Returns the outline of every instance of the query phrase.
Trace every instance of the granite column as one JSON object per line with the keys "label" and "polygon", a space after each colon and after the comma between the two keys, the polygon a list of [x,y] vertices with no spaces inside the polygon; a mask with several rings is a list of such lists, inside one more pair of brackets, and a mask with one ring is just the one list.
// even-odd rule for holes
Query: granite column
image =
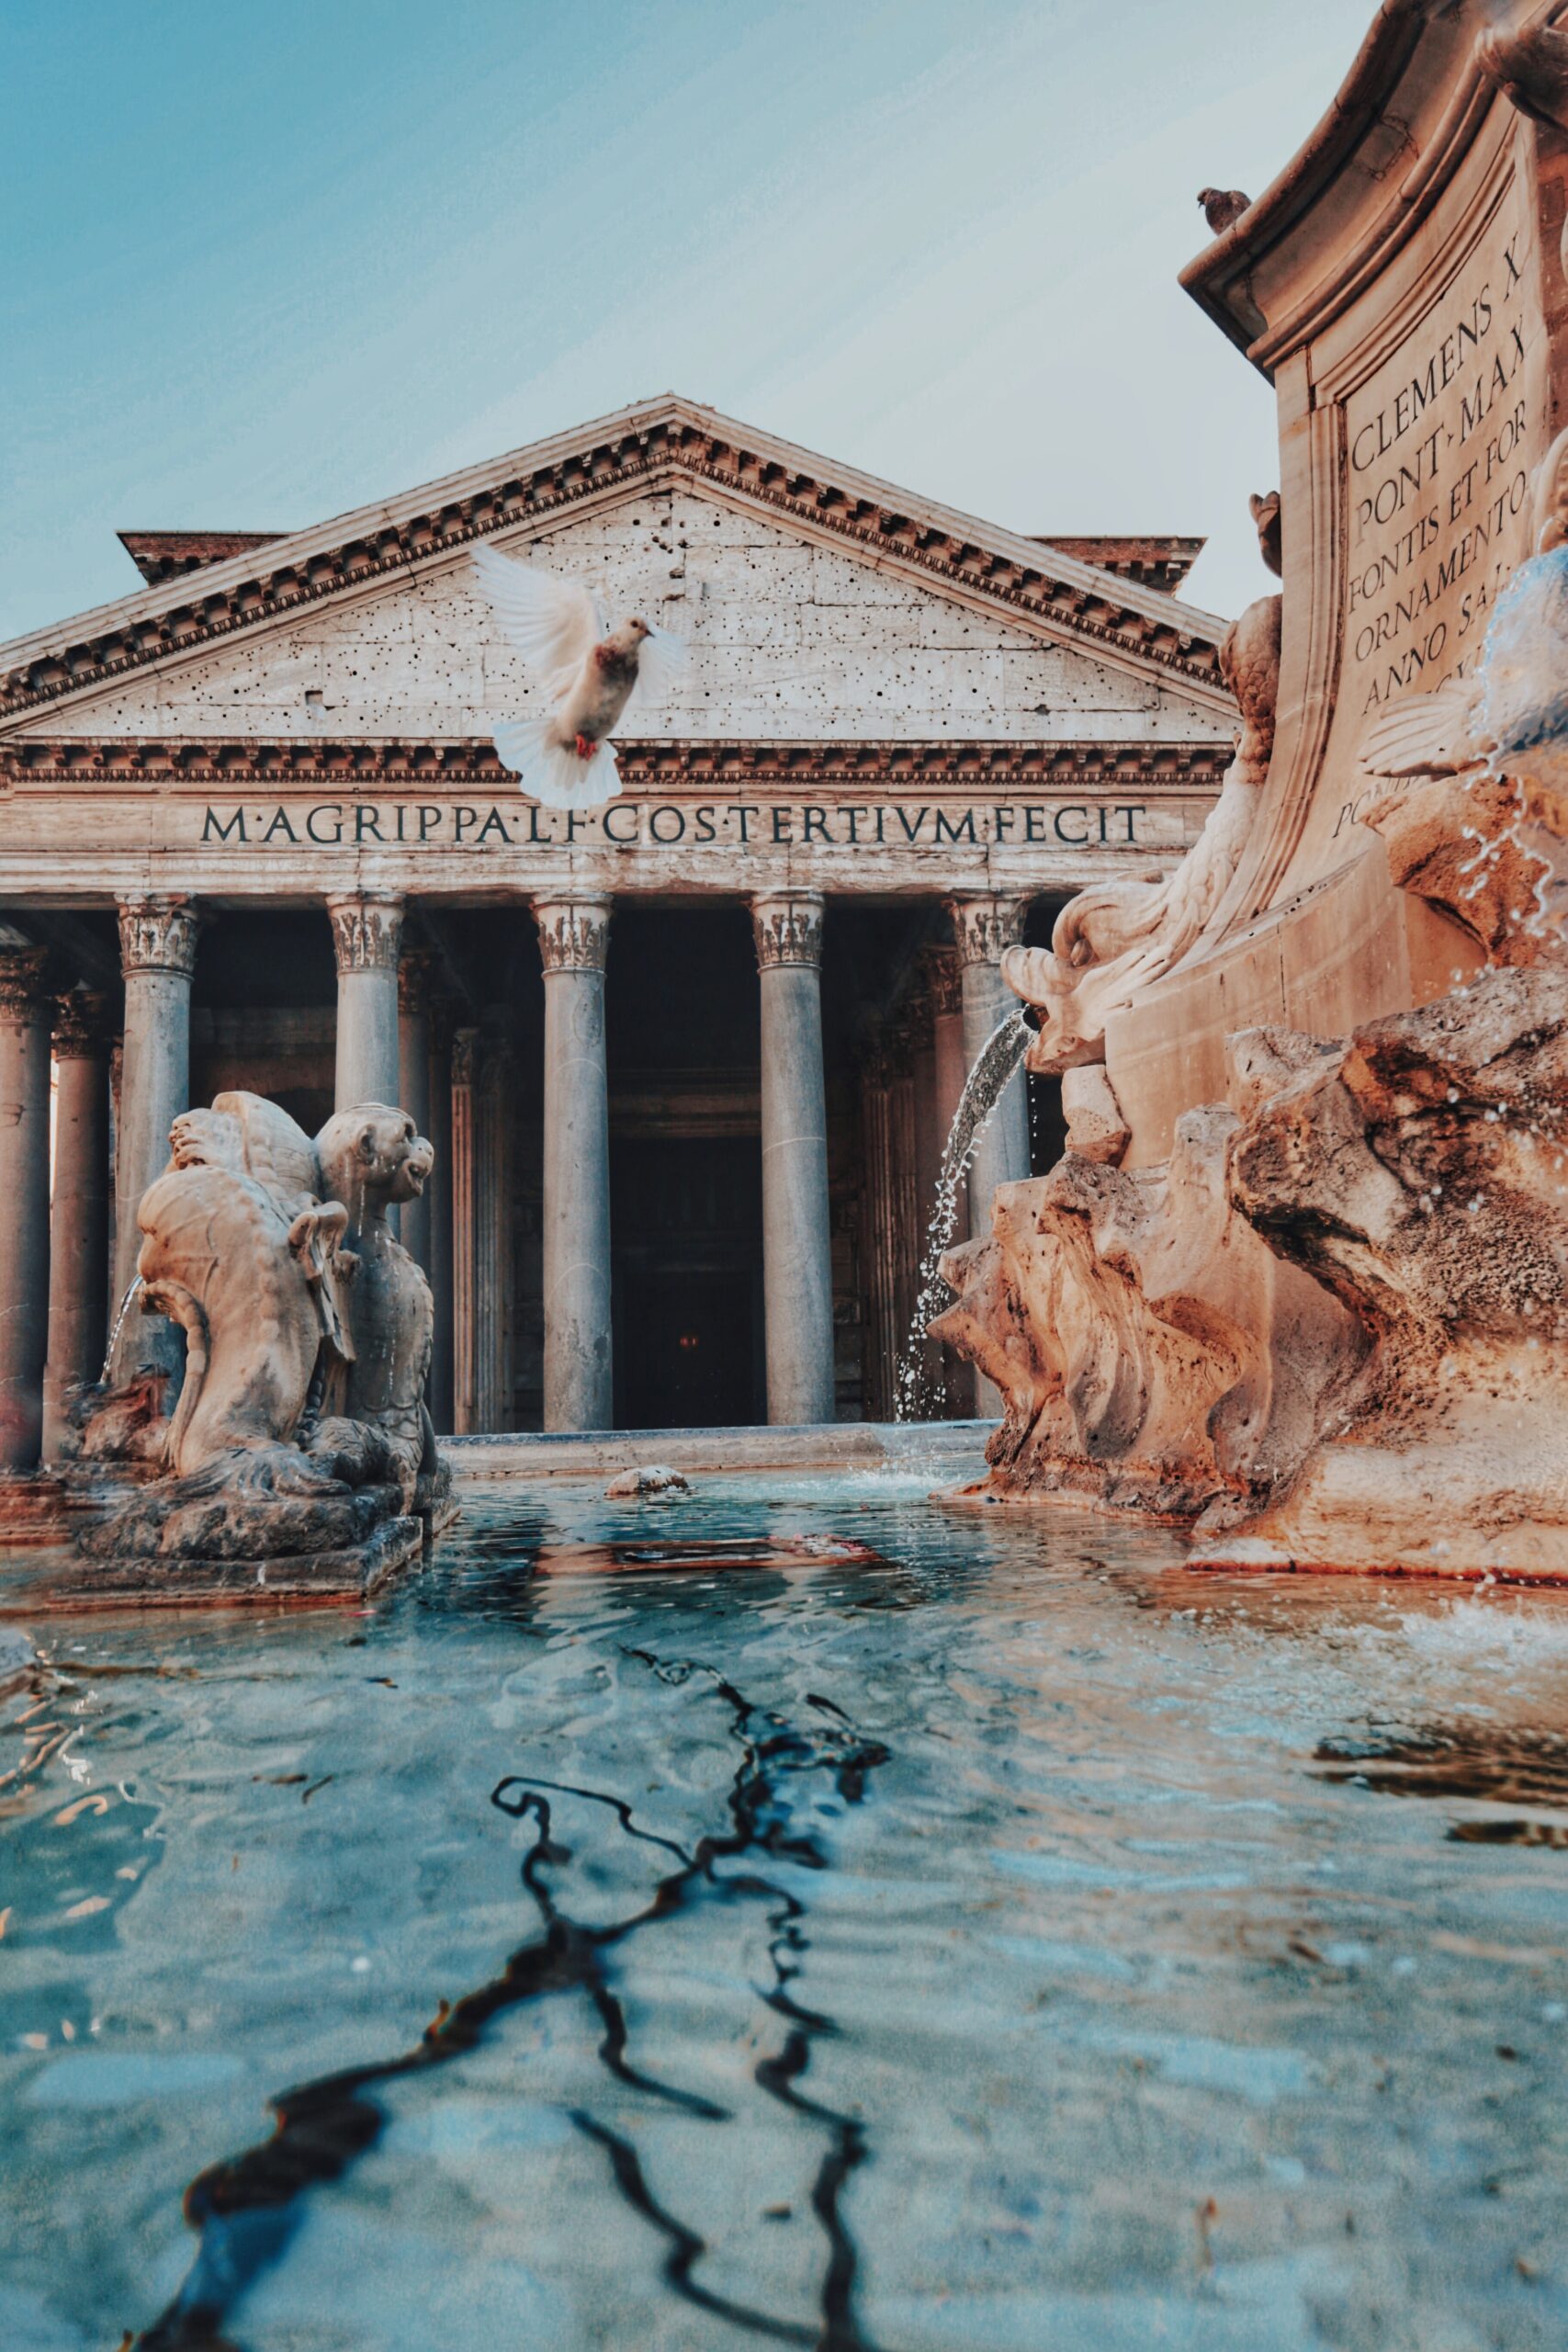
{"label": "granite column", "polygon": [[[192,985],[200,921],[190,901],[181,896],[150,895],[120,900],[118,911],[124,991],[124,1031],[115,1158],[115,1271],[109,1306],[115,1316],[135,1276],[141,1238],[136,1215],[143,1193],[168,1164],[172,1123],[189,1107],[190,1011]],[[121,1325],[110,1376],[119,1384],[144,1367],[178,1373],[184,1345],[175,1328],[163,1317],[143,1317],[131,1309]]]}
{"label": "granite column", "polygon": [[398,965],[402,913],[402,899],[389,894],[361,891],[332,896],[326,903],[332,924],[338,983],[334,1106],[339,1112],[364,1103],[397,1104],[400,1079]]}
{"label": "granite column", "polygon": [[109,1039],[106,998],[84,986],[59,999],[51,1040],[56,1076],[54,1172],[50,1229],[48,1352],[44,1379],[43,1458],[55,1459],[67,1426],[66,1415],[73,1392],[100,1376],[107,1339],[109,1144]]}
{"label": "granite column", "polygon": [[50,1067],[49,1002],[42,990],[47,951],[23,944],[8,928],[0,949],[0,1196],[5,1207],[0,1218],[0,1472],[34,1469],[39,1457],[49,1302]]}
{"label": "granite column", "polygon": [[761,1119],[765,1326],[768,1416],[773,1424],[823,1423],[835,1419],[833,1305],[820,988],[824,902],[819,892],[787,891],[760,896],[752,900],[753,928],[759,966],[761,1022]]}
{"label": "granite column", "polygon": [[484,1039],[474,1095],[474,1212],[476,1277],[474,1309],[474,1427],[485,1432],[504,1430],[513,1422],[512,1339],[513,1273],[511,1114],[514,1084],[514,1065],[511,1043],[502,1037]]}
{"label": "granite column", "polygon": [[454,1031],[450,1068],[451,1138],[453,1432],[461,1436],[478,1433],[476,1324],[478,1269],[476,1211],[476,1083],[479,1057],[479,1030],[466,1025]]}
{"label": "granite column", "polygon": [[604,975],[610,920],[608,898],[585,896],[536,902],[546,998],[543,1149],[544,1428],[548,1431],[607,1428],[613,1418],[608,1111],[604,1028]]}
{"label": "granite column", "polygon": [[[429,957],[420,951],[403,951],[398,968],[399,1089],[392,1100],[413,1119],[417,1132],[432,1141],[438,1161],[450,1148],[445,1140],[434,1136],[431,1125],[431,1040]],[[398,1213],[400,1238],[416,1261],[430,1273],[431,1188],[429,1182],[419,1199],[404,1203]]]}
{"label": "granite column", "polygon": [[[994,896],[956,898],[949,901],[962,968],[963,1039],[966,1069],[971,1070],[998,1023],[1021,1006],[1000,974],[1000,956],[1021,936],[1024,906],[1021,900]],[[1027,1081],[1021,1069],[1009,1080],[979,1137],[973,1155],[968,1185],[970,1238],[984,1238],[990,1230],[994,1194],[999,1186],[1027,1178],[1031,1171]],[[999,1417],[1002,1398],[993,1384],[976,1375],[976,1410],[985,1418]]]}
{"label": "granite column", "polygon": [[445,1435],[454,1431],[453,1234],[453,1136],[452,1031],[448,1008],[438,1003],[432,1006],[429,1027],[431,1047],[428,1067],[428,1134],[436,1152],[426,1196],[428,1211],[426,1271],[431,1283],[434,1312],[434,1342],[427,1400],[436,1432]]}
{"label": "granite column", "polygon": [[[932,1017],[933,1092],[931,1104],[935,1168],[938,1174],[963,1093],[968,1068],[964,1046],[962,967],[954,949],[937,947],[924,952]],[[941,1387],[950,1412],[967,1416],[975,1411],[975,1369],[951,1348],[938,1351],[942,1368]],[[962,1240],[968,1233],[968,1183],[961,1178],[954,1189],[951,1240]]]}

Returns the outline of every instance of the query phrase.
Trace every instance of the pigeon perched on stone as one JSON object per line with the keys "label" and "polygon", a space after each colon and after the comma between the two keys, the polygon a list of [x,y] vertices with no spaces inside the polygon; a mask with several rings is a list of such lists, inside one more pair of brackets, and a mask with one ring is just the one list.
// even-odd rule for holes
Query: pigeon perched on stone
{"label": "pigeon perched on stone", "polygon": [[584,583],[509,560],[491,548],[480,547],[472,557],[475,572],[505,637],[541,683],[546,708],[535,718],[505,722],[494,730],[495,749],[527,797],[550,807],[581,808],[600,806],[620,793],[619,771],[610,738],[638,685],[652,700],[661,698],[676,677],[686,650],[682,639],[633,615],[613,628],[603,607]]}
{"label": "pigeon perched on stone", "polygon": [[1207,225],[1215,235],[1223,233],[1249,208],[1251,198],[1240,190],[1223,190],[1213,187],[1207,187],[1198,193],[1197,200],[1204,210]]}

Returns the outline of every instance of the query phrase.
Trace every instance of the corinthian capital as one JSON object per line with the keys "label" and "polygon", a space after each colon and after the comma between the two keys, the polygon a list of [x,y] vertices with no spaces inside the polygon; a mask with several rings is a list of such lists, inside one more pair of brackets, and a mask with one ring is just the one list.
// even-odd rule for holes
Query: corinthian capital
{"label": "corinthian capital", "polygon": [[921,964],[931,1011],[936,1017],[955,1015],[962,1012],[961,968],[957,956],[952,949],[939,946],[921,950]]}
{"label": "corinthian capital", "polygon": [[6,944],[0,947],[0,1018],[21,1022],[35,1015],[43,999],[42,978],[48,959],[47,948]]}
{"label": "corinthian capital", "polygon": [[1026,901],[1017,899],[990,895],[954,897],[947,900],[960,958],[964,966],[982,963],[998,964],[1004,951],[1021,938]]}
{"label": "corinthian capital", "polygon": [[782,891],[758,895],[751,902],[752,924],[759,969],[765,970],[783,966],[818,967],[821,960],[825,903],[821,893],[809,891]]}
{"label": "corinthian capital", "polygon": [[612,903],[606,895],[585,895],[568,899],[537,899],[533,902],[545,975],[562,970],[603,970],[605,967]]}
{"label": "corinthian capital", "polygon": [[193,901],[183,895],[149,894],[121,899],[118,904],[122,969],[126,976],[142,972],[165,971],[188,978],[194,971],[201,918]]}
{"label": "corinthian capital", "polygon": [[398,968],[399,1012],[413,1017],[428,1014],[431,1005],[433,969],[433,957],[423,950],[414,949],[402,952]]}
{"label": "corinthian capital", "polygon": [[107,1056],[111,1035],[106,995],[81,985],[56,998],[52,1032],[52,1050],[55,1060]]}
{"label": "corinthian capital", "polygon": [[352,973],[374,969],[397,969],[403,912],[403,899],[393,894],[362,891],[333,895],[327,901],[339,978]]}

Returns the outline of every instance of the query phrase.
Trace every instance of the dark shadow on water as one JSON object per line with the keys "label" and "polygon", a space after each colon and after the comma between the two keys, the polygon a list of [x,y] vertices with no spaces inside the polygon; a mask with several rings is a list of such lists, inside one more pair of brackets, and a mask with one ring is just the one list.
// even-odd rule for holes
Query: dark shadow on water
{"label": "dark shadow on water", "polygon": [[[642,2095],[717,2125],[727,2113],[708,2098],[647,2075],[630,2062],[625,2010],[609,1980],[609,1959],[649,1928],[709,1902],[764,1905],[773,1980],[761,1996],[784,2024],[781,2046],[752,2070],[761,2090],[820,2128],[825,2143],[810,2199],[826,2246],[817,2321],[798,2322],[715,2292],[694,2275],[706,2243],[650,2188],[633,2144],[583,2109],[572,2111],[575,2127],[605,2152],[615,2190],[666,2242],[663,2278],[682,2301],[760,2337],[835,2352],[874,2352],[854,2316],[857,2247],[840,2207],[843,2187],[870,2152],[864,2125],[804,2092],[814,2041],[836,2031],[832,2019],[800,2004],[794,1992],[808,1946],[804,1902],[755,1866],[754,1857],[821,1871],[827,1860],[816,1836],[794,1828],[787,1788],[794,1778],[828,1772],[846,1803],[863,1800],[868,1773],[889,1756],[881,1743],[862,1737],[832,1701],[809,1693],[806,1702],[824,1722],[798,1724],[757,1707],[717,1671],[692,1660],[664,1660],[641,1648],[626,1650],[672,1689],[692,1685],[728,1706],[740,1755],[727,1799],[728,1824],[686,1847],[639,1827],[628,1804],[615,1793],[510,1775],[492,1791],[491,1804],[536,1833],[522,1864],[522,1881],[538,1914],[538,1931],[512,1953],[499,1974],[439,2012],[416,2046],[389,2059],[317,2078],[274,2098],[272,2135],[197,2176],[185,2195],[185,2216],[200,2238],[195,2261],[175,2301],[133,2342],[141,2352],[238,2352],[225,2327],[243,2295],[285,2256],[310,2194],[341,2179],[378,2141],[387,2119],[376,2092],[473,2051],[493,2020],[518,2005],[560,1993],[585,1996],[604,2029],[597,2053],[609,2075]],[[551,1796],[566,1793],[604,1809],[621,1835],[662,1850],[674,1863],[638,1908],[602,1927],[585,1926],[562,1908],[549,1878],[571,1864],[571,1851],[553,1839]]]}
{"label": "dark shadow on water", "polygon": [[[1320,1777],[1334,1783],[1358,1785],[1376,1793],[1431,1799],[1483,1801],[1498,1805],[1528,1805],[1568,1812],[1568,1736],[1548,1729],[1468,1723],[1325,1740],[1314,1752]],[[1568,1825],[1519,1818],[1467,1818],[1451,1824],[1447,1836],[1455,1842],[1568,1848]]]}

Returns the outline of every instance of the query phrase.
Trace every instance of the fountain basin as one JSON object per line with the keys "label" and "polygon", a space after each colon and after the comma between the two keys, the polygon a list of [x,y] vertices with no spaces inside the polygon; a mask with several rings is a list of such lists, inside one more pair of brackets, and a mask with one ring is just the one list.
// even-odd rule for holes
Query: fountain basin
{"label": "fountain basin", "polygon": [[[1393,2274],[1410,2341],[1550,2342],[1559,2330],[1568,1970],[1558,1924],[1568,1826],[1568,1607],[1560,1597],[1190,1574],[1171,1534],[1061,1509],[957,1519],[930,1505],[924,1478],[882,1468],[712,1477],[680,1509],[682,1534],[720,1543],[854,1534],[879,1556],[701,1574],[534,1576],[545,1549],[668,1539],[669,1508],[606,1504],[594,1478],[466,1484],[463,1521],[365,1614],[28,1617],[45,1663],[6,1716],[6,1923],[0,1984],[0,2124],[14,2195],[0,2275],[0,2338],[69,2352],[154,2331],[203,2297],[226,2340],[409,2352],[531,2339],[573,2352],[616,2341],[669,2352],[749,2339],[759,2313],[786,2340],[992,2352],[1179,2341],[1235,2347],[1382,2340]],[[580,1963],[596,1951],[624,2049]]]}

